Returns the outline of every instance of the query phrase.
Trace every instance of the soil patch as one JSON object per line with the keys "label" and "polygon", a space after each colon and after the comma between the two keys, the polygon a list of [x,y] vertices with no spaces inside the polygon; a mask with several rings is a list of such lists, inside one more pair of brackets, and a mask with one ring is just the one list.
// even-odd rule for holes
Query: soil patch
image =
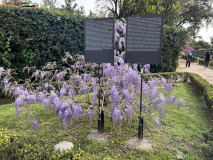
{"label": "soil patch", "polygon": [[152,141],[150,141],[146,138],[144,136],[143,140],[141,140],[136,137],[133,138],[128,140],[126,144],[128,148],[129,147],[143,150],[153,150],[153,146],[151,142]]}
{"label": "soil patch", "polygon": [[0,98],[0,105],[9,104],[14,103],[15,102],[15,98]]}
{"label": "soil patch", "polygon": [[109,137],[109,133],[105,132],[98,132],[98,130],[92,130],[92,131],[88,136],[87,138],[90,140],[101,141],[108,141]]}

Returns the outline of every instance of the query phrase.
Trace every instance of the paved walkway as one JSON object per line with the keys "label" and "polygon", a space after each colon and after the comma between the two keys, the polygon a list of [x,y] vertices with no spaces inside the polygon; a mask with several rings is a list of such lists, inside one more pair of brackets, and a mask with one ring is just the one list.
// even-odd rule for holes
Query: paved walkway
{"label": "paved walkway", "polygon": [[191,63],[190,67],[189,68],[187,67],[186,69],[186,62],[187,61],[183,60],[178,61],[180,62],[178,69],[178,71],[186,72],[190,72],[198,74],[204,79],[208,81],[209,83],[213,84],[213,69],[206,68],[203,66],[196,63]]}

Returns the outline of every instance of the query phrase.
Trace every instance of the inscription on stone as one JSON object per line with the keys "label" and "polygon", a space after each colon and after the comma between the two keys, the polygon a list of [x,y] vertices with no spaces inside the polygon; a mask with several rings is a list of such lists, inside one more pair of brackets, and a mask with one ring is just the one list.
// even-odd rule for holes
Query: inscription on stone
{"label": "inscription on stone", "polygon": [[87,20],[85,24],[86,26],[86,35],[85,40],[86,50],[96,50],[109,49],[113,49],[113,25],[114,27],[113,21],[112,19],[108,19],[106,20],[102,20],[104,21],[98,20]]}
{"label": "inscription on stone", "polygon": [[136,17],[129,17],[128,20],[128,24],[127,43],[127,47],[128,45],[127,51],[157,51],[161,49],[161,40],[160,35],[161,37],[162,20],[161,17],[148,18]]}

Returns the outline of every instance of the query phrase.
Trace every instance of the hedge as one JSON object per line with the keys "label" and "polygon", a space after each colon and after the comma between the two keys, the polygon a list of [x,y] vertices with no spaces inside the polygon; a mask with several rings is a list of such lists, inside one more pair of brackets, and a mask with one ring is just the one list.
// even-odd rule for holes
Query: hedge
{"label": "hedge", "polygon": [[83,54],[84,46],[84,17],[80,15],[72,14],[72,15],[62,11],[53,11],[46,9],[39,8],[9,7],[4,6],[0,8],[0,17],[1,21],[0,26],[0,66],[6,68],[10,68],[14,69],[23,77],[22,69],[26,66],[35,66],[39,69],[48,62],[56,61],[61,66],[61,60],[64,55],[66,51],[73,55],[76,54]]}
{"label": "hedge", "polygon": [[162,57],[162,64],[160,65],[151,65],[151,71],[152,73],[161,72],[174,72],[178,66],[179,57],[179,53],[181,52],[182,47],[184,47],[189,37],[187,31],[184,29],[179,28],[175,27],[168,26],[164,26],[163,40],[163,44],[162,49],[163,50]]}
{"label": "hedge", "polygon": [[[206,104],[211,111],[213,111],[213,85],[211,84],[207,81],[201,77],[197,74],[185,72],[172,72],[172,73],[152,74],[155,77],[163,77],[170,81],[176,81],[174,82],[181,81],[188,81],[192,86],[195,90],[197,95],[202,98],[203,98]],[[150,75],[145,75],[145,81],[149,76]]]}
{"label": "hedge", "polygon": [[188,79],[189,77],[190,82],[195,90],[197,94],[205,100],[206,104],[209,108],[211,111],[213,108],[213,85],[208,82],[198,75],[193,73],[187,73],[188,75]]}
{"label": "hedge", "polygon": [[[198,62],[198,64],[205,66],[205,60],[200,58],[197,58]],[[209,67],[212,68],[213,68],[213,63],[212,59],[209,63]]]}

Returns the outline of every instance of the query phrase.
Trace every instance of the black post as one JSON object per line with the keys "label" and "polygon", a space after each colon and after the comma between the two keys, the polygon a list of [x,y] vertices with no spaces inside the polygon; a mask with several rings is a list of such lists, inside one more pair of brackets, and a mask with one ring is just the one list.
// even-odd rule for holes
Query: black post
{"label": "black post", "polygon": [[141,86],[140,101],[140,114],[138,118],[139,119],[138,130],[138,137],[139,139],[143,139],[143,123],[142,108],[142,95],[143,81],[143,65],[141,65]]}
{"label": "black post", "polygon": [[[98,126],[98,130],[100,133],[101,129],[101,112],[100,99],[100,95],[101,89],[99,89],[99,113]],[[100,86],[100,76],[99,78],[99,88]],[[99,64],[99,66],[100,66],[100,65]]]}
{"label": "black post", "polygon": [[[101,94],[101,86],[100,81],[101,77],[99,75],[99,88],[100,86],[99,93],[99,112],[98,127],[98,131],[100,132],[104,132],[104,112],[101,108],[100,100],[101,96],[100,98]],[[99,66],[100,68],[100,63]]]}
{"label": "black post", "polygon": [[104,110],[101,110],[101,132],[104,132]]}

